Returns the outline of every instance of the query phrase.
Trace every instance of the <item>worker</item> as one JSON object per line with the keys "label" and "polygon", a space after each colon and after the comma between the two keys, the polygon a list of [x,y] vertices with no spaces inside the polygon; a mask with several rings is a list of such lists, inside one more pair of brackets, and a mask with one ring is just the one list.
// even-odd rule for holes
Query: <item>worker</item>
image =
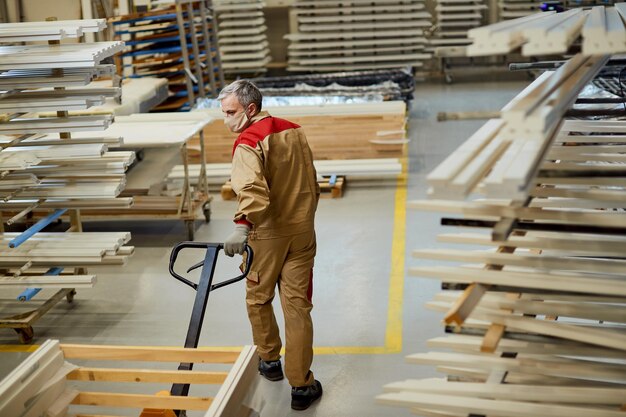
{"label": "worker", "polygon": [[310,369],[313,357],[313,327],[311,319],[314,257],[316,253],[316,241],[314,219],[320,193],[311,150],[301,127],[284,119],[276,118],[262,111],[262,94],[254,84],[247,80],[238,80],[224,88],[219,96],[225,124],[231,131],[239,134],[233,145],[231,183],[239,204],[234,219],[234,231],[225,242],[225,255],[244,254],[246,243],[252,248],[255,255],[247,278],[246,295],[247,310],[259,356],[259,373],[268,380],[277,381],[284,378],[280,360],[281,341],[272,303],[277,286],[285,320],[285,373],[291,386],[291,409],[304,410],[322,395],[322,387]]}

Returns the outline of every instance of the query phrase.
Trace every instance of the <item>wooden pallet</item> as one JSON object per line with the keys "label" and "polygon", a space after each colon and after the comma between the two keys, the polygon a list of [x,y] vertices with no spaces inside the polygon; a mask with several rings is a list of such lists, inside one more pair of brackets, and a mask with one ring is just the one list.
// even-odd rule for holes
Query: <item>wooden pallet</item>
{"label": "wooden pallet", "polygon": [[[346,182],[346,178],[342,176],[338,176],[331,182],[331,177],[327,177],[325,176],[318,180],[318,183],[320,187],[320,198],[339,198],[343,197],[343,193]],[[231,183],[229,179],[221,188],[221,195],[223,200],[232,200],[236,198],[236,195],[232,189]]]}
{"label": "wooden pallet", "polygon": [[[77,407],[93,409],[96,415],[101,408],[135,409],[136,414],[144,409],[150,409],[151,415],[165,415],[165,410],[196,410],[204,412],[205,417],[232,416],[248,416],[251,411],[245,404],[248,395],[255,391],[258,377],[256,347],[245,346],[241,352],[207,351],[201,349],[125,346],[75,345],[63,344],[53,340],[48,340],[33,353],[0,383],[0,414],[4,416],[28,416],[43,415],[59,417],[75,415]],[[215,396],[169,396],[169,389],[173,384],[216,385],[221,386]],[[227,371],[179,371],[174,363],[217,364],[228,364],[232,367]],[[112,392],[104,388],[112,383],[150,384],[149,393]],[[118,363],[139,361],[159,363],[158,369],[143,368],[131,369]],[[160,384],[165,391],[154,394],[154,384]],[[77,367],[67,360],[79,360],[82,365]],[[102,362],[114,363],[115,367],[102,367]],[[90,366],[90,362],[98,363]]]}

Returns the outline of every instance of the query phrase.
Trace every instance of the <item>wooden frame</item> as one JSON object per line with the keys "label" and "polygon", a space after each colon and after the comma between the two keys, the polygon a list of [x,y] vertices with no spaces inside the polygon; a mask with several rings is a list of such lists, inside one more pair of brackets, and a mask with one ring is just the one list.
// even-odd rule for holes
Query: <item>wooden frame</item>
{"label": "wooden frame", "polygon": [[[247,416],[250,409],[243,406],[246,397],[255,391],[258,376],[257,367],[258,358],[255,347],[246,345],[241,352],[204,351],[200,349],[179,349],[152,347],[77,345],[63,345],[56,341],[48,340],[0,383],[0,412],[7,415],[22,415],[27,405],[29,413],[47,414],[62,417],[71,412],[74,405],[97,407],[132,408],[137,409],[194,410],[206,411],[206,417],[231,416]],[[202,384],[220,384],[220,389],[215,397],[180,397],[157,394],[132,394],[101,391],[102,382],[161,383],[167,386],[177,383]],[[178,362],[224,363],[233,364],[229,372],[199,371],[187,371],[151,369],[107,368],[77,367],[69,364],[63,359],[79,359],[83,361],[119,361]],[[80,391],[73,387],[72,381],[83,381],[82,388],[86,383],[99,391]],[[45,388],[52,378],[54,382],[50,388]]]}

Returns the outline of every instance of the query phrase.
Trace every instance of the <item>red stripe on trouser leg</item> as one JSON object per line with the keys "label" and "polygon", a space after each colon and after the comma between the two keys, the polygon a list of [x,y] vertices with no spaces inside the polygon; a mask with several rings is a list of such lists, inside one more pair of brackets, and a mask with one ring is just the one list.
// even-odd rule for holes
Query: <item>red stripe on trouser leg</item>
{"label": "red stripe on trouser leg", "polygon": [[309,284],[307,292],[307,298],[310,303],[312,301],[313,289],[313,269],[311,269]]}

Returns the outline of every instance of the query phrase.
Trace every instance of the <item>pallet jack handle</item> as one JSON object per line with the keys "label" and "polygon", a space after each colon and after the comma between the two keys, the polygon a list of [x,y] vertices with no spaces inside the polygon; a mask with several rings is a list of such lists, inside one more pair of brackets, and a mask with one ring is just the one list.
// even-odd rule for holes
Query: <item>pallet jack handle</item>
{"label": "pallet jack handle", "polygon": [[[210,251],[216,255],[223,248],[223,244],[219,243],[209,243],[188,241],[177,244],[174,248],[171,253],[169,265],[169,272],[173,277],[191,287],[197,291],[199,285],[183,277],[174,271],[174,266],[177,258],[180,251],[187,248],[200,249],[206,249],[208,255]],[[247,277],[251,267],[253,259],[253,252],[250,246],[246,245],[245,247],[246,255],[246,261],[244,271],[240,276],[221,282],[217,284],[212,284],[210,289],[211,291],[231,284],[242,280]],[[196,269],[204,266],[207,259],[206,259],[190,267],[186,272],[188,273]],[[213,258],[216,259],[215,255]]]}
{"label": "pallet jack handle", "polygon": [[[250,246],[246,245],[245,267],[243,273],[237,277],[220,282],[216,284],[212,284],[216,264],[219,251],[225,247],[220,243],[213,243],[186,241],[178,244],[172,249],[169,265],[169,272],[176,279],[193,288],[196,292],[192,313],[184,346],[186,348],[197,348],[199,340],[209,295],[212,291],[245,279],[250,271],[253,260],[253,252]],[[173,270],[179,254],[183,249],[200,249],[205,251],[204,260],[190,267],[187,273],[195,269],[202,268],[199,280],[197,284],[180,275]],[[174,384],[170,391],[170,395],[177,396],[188,396],[190,384]],[[180,363],[178,370],[193,370],[193,363]],[[174,410],[176,416],[180,417],[185,415],[184,410]]]}

